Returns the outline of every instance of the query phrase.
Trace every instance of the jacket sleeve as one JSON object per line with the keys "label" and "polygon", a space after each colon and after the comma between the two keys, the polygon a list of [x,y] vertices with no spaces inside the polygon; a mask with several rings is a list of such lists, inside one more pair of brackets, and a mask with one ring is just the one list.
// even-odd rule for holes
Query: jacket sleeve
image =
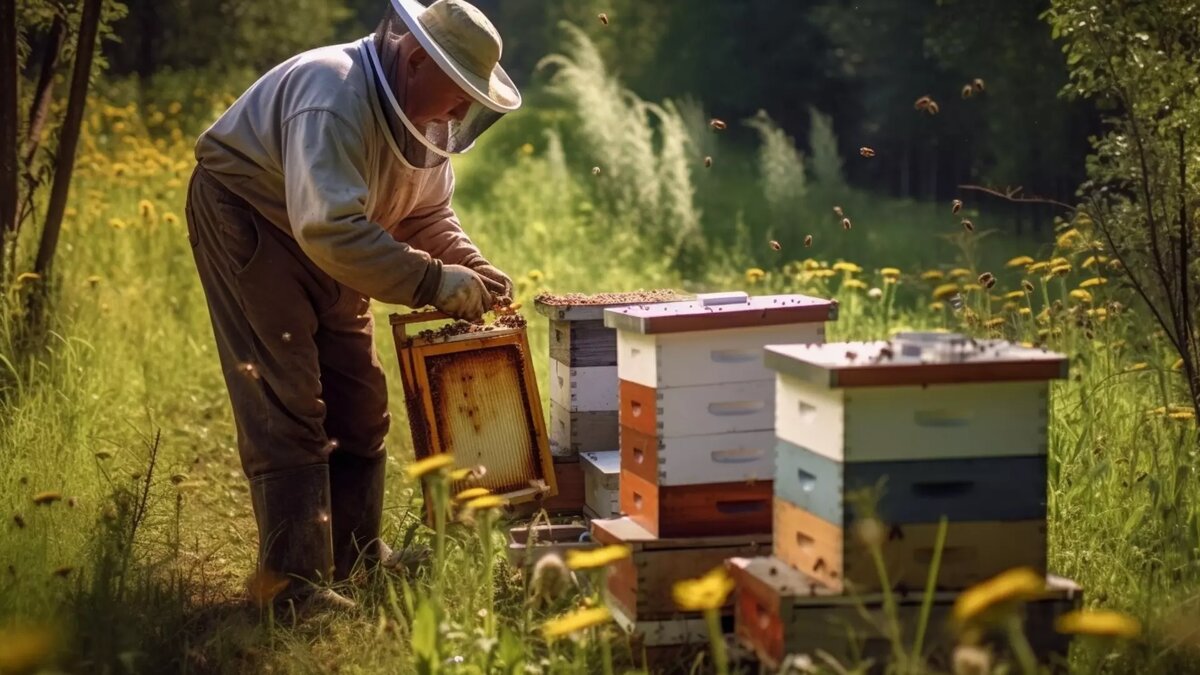
{"label": "jacket sleeve", "polygon": [[414,210],[401,222],[401,230],[407,234],[409,243],[444,263],[471,266],[485,262],[479,250],[462,228],[456,214],[450,204],[454,189],[455,181],[451,164],[449,159],[442,164],[442,169],[429,178]]}
{"label": "jacket sleeve", "polygon": [[321,109],[309,109],[294,114],[283,123],[282,144],[287,211],[293,234],[300,247],[317,265],[336,280],[368,296],[388,303],[419,307],[432,303],[440,281],[442,263],[428,253],[397,240],[366,216],[367,194],[365,141],[359,129],[332,111]]}

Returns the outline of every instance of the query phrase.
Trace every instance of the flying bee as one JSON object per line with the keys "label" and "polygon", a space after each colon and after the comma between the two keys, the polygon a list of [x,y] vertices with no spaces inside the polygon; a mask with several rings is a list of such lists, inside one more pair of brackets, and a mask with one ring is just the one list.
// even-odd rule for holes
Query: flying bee
{"label": "flying bee", "polygon": [[26,526],[26,522],[21,514],[14,514],[13,519],[14,524],[20,529],[24,529]]}
{"label": "flying bee", "polygon": [[963,205],[962,201],[955,198],[952,202],[952,214],[958,214],[961,209]]}
{"label": "flying bee", "polygon": [[961,91],[961,95],[963,99],[969,99],[973,95],[974,91],[973,87],[969,84],[963,86]]}
{"label": "flying bee", "polygon": [[608,17],[606,13],[599,13],[598,16],[599,21],[604,25],[608,26],[609,22]]}
{"label": "flying bee", "polygon": [[705,168],[710,168],[713,164],[713,160],[711,156],[706,156],[704,159],[704,164]]}
{"label": "flying bee", "polygon": [[988,289],[994,287],[996,280],[993,274],[989,272],[985,272],[978,277],[978,283]]}
{"label": "flying bee", "polygon": [[1022,286],[1023,290],[1028,294],[1034,292],[1034,286],[1031,282],[1027,280],[1022,280]]}
{"label": "flying bee", "polygon": [[963,296],[959,293],[955,293],[953,296],[949,297],[949,301],[954,311],[958,311],[962,310],[965,303]]}
{"label": "flying bee", "polygon": [[804,240],[804,246],[807,247],[811,247],[811,246],[813,242],[813,236],[811,235],[807,235]]}
{"label": "flying bee", "polygon": [[717,118],[712,118],[709,122],[711,128],[716,131],[721,131],[726,129],[727,127],[726,123],[722,120]]}
{"label": "flying bee", "polygon": [[781,250],[782,246],[777,240],[772,240],[768,243],[773,250],[777,251]]}
{"label": "flying bee", "polygon": [[976,78],[972,81],[972,85],[971,85],[975,92],[983,92],[985,89],[985,84],[983,78]]}
{"label": "flying bee", "polygon": [[855,351],[847,351],[845,354],[845,358],[849,361],[853,361],[857,359],[858,355]]}
{"label": "flying bee", "polygon": [[939,113],[940,109],[939,105],[935,101],[931,101],[925,110],[930,116],[935,115]]}
{"label": "flying bee", "polygon": [[249,379],[257,380],[260,376],[258,369],[253,363],[245,362],[238,364],[237,370],[240,374]]}
{"label": "flying bee", "polygon": [[926,95],[919,98],[915,101],[914,105],[914,109],[919,110],[925,110],[933,101],[930,97]]}
{"label": "flying bee", "polygon": [[834,206],[833,211],[838,218],[844,217],[843,209],[839,206]]}
{"label": "flying bee", "polygon": [[601,173],[601,168],[598,166],[594,166],[592,169],[592,175],[595,176],[599,176]]}
{"label": "flying bee", "polygon": [[962,226],[966,232],[974,232],[974,225],[969,219],[963,218],[961,222]]}
{"label": "flying bee", "polygon": [[865,158],[870,158],[874,157],[876,153],[872,148],[866,146],[862,146],[859,150],[860,155]]}
{"label": "flying bee", "polygon": [[844,230],[851,230],[852,226],[851,220],[847,217],[842,218],[842,226]]}

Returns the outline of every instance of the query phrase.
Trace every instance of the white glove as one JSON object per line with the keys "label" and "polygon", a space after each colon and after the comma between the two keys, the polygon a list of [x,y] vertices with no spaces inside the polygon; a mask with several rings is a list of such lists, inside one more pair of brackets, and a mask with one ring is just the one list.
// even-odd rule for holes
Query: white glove
{"label": "white glove", "polygon": [[482,279],[472,269],[459,265],[443,265],[440,283],[433,303],[434,307],[453,318],[473,322],[478,321],[490,308],[490,296]]}

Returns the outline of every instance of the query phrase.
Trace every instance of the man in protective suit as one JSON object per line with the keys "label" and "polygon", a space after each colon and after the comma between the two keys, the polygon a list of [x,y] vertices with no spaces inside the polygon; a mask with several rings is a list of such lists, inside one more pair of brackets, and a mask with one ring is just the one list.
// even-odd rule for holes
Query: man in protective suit
{"label": "man in protective suit", "polygon": [[266,579],[275,598],[326,607],[351,607],[354,603],[320,582],[344,579],[358,560],[387,565],[394,554],[379,540],[389,419],[385,380],[374,345],[369,298],[416,308],[430,305],[457,319],[476,321],[496,305],[511,302],[512,282],[485,259],[462,229],[450,204],[455,180],[448,157],[471,148],[476,137],[521,103],[519,92],[500,65],[501,38],[481,11],[462,0],[437,0],[426,8],[414,0],[392,0],[375,33],[359,41],[311,50],[285,61],[262,76],[199,138],[186,209],[189,237],[210,313],[236,423],[241,464],[249,481],[259,537],[258,586]]}

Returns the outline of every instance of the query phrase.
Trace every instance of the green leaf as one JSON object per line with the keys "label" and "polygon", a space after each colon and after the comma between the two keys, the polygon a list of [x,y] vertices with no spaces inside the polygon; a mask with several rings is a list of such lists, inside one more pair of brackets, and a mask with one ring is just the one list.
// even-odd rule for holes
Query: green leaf
{"label": "green leaf", "polygon": [[437,671],[439,658],[438,649],[437,618],[432,604],[423,598],[416,610],[412,626],[412,649],[417,658],[420,672],[425,673],[432,673]]}

